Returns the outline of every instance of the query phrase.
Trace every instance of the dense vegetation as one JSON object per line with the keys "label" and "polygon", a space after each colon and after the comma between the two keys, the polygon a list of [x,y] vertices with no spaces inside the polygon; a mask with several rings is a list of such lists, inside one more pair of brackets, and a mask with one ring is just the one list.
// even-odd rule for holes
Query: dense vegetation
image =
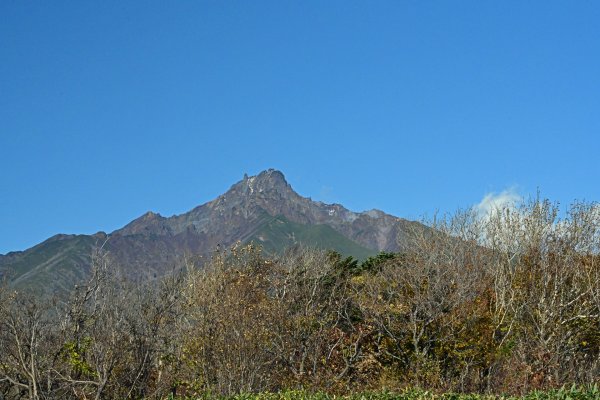
{"label": "dense vegetation", "polygon": [[[376,391],[372,399],[419,398],[425,392],[403,392],[406,396],[387,394],[386,390],[400,392],[407,387],[418,387],[431,392],[496,393],[520,394],[574,384],[589,385],[599,382],[600,366],[600,211],[596,204],[578,203],[570,207],[564,218],[558,218],[558,208],[547,201],[534,200],[516,209],[502,209],[483,217],[471,210],[431,222],[428,229],[416,229],[411,238],[411,251],[401,254],[380,254],[361,263],[336,253],[294,247],[278,259],[267,258],[253,245],[216,252],[209,262],[189,259],[181,263],[187,267],[156,283],[127,282],[110,262],[110,255],[99,250],[94,256],[93,276],[88,282],[75,287],[68,301],[42,301],[27,293],[15,293],[5,286],[0,295],[0,399],[86,398],[191,398],[212,395],[232,396],[242,393],[281,393],[237,398],[286,398],[290,393],[316,399],[329,398],[322,393],[340,394]],[[571,393],[571,398],[592,398],[598,389],[581,387],[556,393]]]}

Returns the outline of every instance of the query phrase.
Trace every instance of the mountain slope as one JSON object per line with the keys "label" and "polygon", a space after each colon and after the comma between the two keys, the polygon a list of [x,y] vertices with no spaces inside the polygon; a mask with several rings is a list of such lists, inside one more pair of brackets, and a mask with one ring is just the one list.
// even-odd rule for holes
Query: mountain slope
{"label": "mountain slope", "polygon": [[378,253],[375,250],[366,248],[352,241],[339,233],[327,225],[304,225],[292,222],[281,216],[277,216],[270,219],[263,224],[258,229],[248,240],[262,246],[263,250],[269,253],[279,253],[283,249],[302,244],[313,247],[327,250],[332,248],[344,255],[363,260]]}
{"label": "mountain slope", "polygon": [[101,235],[57,235],[23,252],[17,252],[9,253],[0,260],[0,278],[5,277],[15,286],[25,289],[30,289],[36,292],[45,291],[63,291],[69,289],[76,282],[84,278],[89,271],[91,255],[94,247],[101,239]]}
{"label": "mountain slope", "polygon": [[130,277],[137,279],[150,279],[168,272],[183,255],[207,255],[219,245],[227,247],[239,241],[261,243],[268,252],[280,252],[285,247],[300,243],[333,249],[345,254],[363,258],[380,251],[400,251],[406,246],[406,239],[414,229],[419,229],[422,225],[386,214],[377,210],[360,213],[350,211],[338,204],[327,204],[302,197],[292,189],[281,172],[271,169],[251,177],[246,176],[221,196],[186,213],[166,218],[150,211],[108,235],[101,233],[94,235],[58,235],[28,250],[0,256],[0,276],[5,275],[15,286],[49,290],[62,290],[88,273],[91,250],[99,241]]}

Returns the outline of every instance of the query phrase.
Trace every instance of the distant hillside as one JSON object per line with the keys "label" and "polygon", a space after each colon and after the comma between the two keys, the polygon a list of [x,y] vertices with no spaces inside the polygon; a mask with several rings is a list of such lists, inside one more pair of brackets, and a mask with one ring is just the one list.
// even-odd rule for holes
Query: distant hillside
{"label": "distant hillside", "polygon": [[165,274],[178,260],[187,255],[209,255],[218,245],[227,247],[239,241],[244,243],[251,241],[262,245],[267,252],[277,253],[290,246],[302,244],[335,250],[343,254],[363,259],[380,251],[397,251],[406,247],[406,239],[420,224],[389,215],[377,210],[358,213],[350,211],[338,204],[327,204],[299,196],[287,182],[281,172],[271,169],[251,177],[246,176],[221,196],[186,213],[169,217],[149,212],[110,234],[99,233],[95,235],[57,235],[23,252],[14,252],[0,257],[0,276],[6,276],[13,286],[45,291],[61,291],[88,275],[92,247],[103,243],[115,263],[119,264],[131,278],[148,279]]}
{"label": "distant hillside", "polygon": [[378,253],[375,250],[366,248],[347,238],[336,231],[328,225],[304,225],[292,222],[281,216],[277,216],[270,219],[258,228],[258,230],[247,240],[262,245],[263,250],[269,253],[278,253],[287,248],[300,244],[322,249],[333,249],[347,256],[351,256],[358,259],[363,260]]}

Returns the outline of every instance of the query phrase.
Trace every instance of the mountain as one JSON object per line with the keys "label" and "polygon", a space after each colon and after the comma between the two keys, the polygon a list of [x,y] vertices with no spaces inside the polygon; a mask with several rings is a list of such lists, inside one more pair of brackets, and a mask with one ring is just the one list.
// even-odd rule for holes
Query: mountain
{"label": "mountain", "polygon": [[148,279],[165,274],[185,255],[208,255],[218,246],[228,247],[237,242],[255,242],[262,245],[265,251],[275,253],[298,243],[336,250],[343,254],[363,259],[380,251],[398,251],[403,249],[412,230],[422,225],[386,214],[378,210],[355,213],[338,204],[328,204],[303,197],[295,192],[280,171],[270,169],[252,177],[246,176],[221,196],[184,214],[166,217],[150,211],[110,234],[100,232],[94,235],[57,235],[27,250],[0,256],[0,277],[6,276],[12,285],[37,291],[59,291],[68,289],[73,283],[85,277],[89,271],[90,256],[95,246],[102,246],[130,277],[137,279]]}

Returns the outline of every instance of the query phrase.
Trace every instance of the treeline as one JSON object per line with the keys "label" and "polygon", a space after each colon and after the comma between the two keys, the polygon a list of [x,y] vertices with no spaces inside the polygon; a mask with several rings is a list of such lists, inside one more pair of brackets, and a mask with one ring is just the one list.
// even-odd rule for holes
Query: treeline
{"label": "treeline", "polygon": [[600,373],[600,210],[596,204],[576,203],[559,219],[557,206],[547,201],[534,200],[515,208],[504,208],[484,217],[471,210],[429,222],[427,228],[416,229],[410,238],[410,251],[400,254],[382,254],[360,263],[335,253],[297,247],[278,258],[266,257],[252,244],[218,252],[198,269],[198,261],[186,260],[184,268],[155,283],[135,284],[126,280],[110,262],[110,256],[99,251],[94,256],[93,275],[87,283],[76,286],[67,301],[43,301],[27,293],[16,293],[6,286],[0,292],[0,399],[132,399],[283,391],[290,389],[342,393],[416,387],[436,391],[519,394],[533,390],[598,382]]}

